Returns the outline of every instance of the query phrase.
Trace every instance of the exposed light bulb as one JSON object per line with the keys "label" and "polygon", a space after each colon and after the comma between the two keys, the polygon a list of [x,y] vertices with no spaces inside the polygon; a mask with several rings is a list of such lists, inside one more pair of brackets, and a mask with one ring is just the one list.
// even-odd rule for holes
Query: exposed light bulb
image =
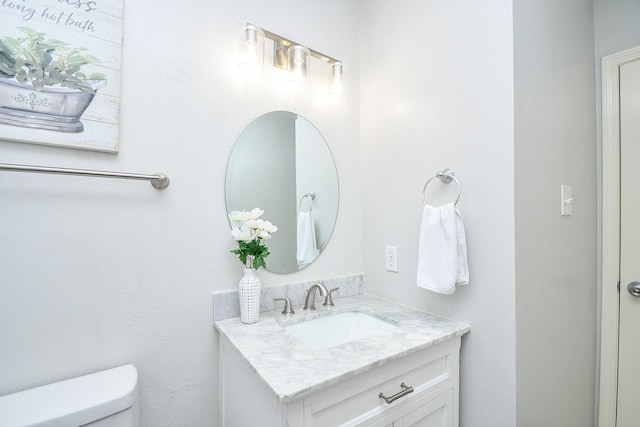
{"label": "exposed light bulb", "polygon": [[289,84],[301,86],[307,86],[309,77],[309,61],[310,53],[308,48],[300,45],[293,45],[288,48],[288,53],[289,69],[292,74]]}
{"label": "exposed light bulb", "polygon": [[332,74],[333,78],[332,81],[331,86],[327,95],[328,100],[336,102],[341,100],[344,95],[342,81],[342,76],[343,64],[340,62],[334,62],[332,65]]}
{"label": "exposed light bulb", "polygon": [[245,48],[244,57],[238,66],[238,70],[242,76],[247,79],[254,78],[260,75],[263,71],[264,53],[264,36],[261,29],[250,24],[245,27],[244,35],[245,37]]}

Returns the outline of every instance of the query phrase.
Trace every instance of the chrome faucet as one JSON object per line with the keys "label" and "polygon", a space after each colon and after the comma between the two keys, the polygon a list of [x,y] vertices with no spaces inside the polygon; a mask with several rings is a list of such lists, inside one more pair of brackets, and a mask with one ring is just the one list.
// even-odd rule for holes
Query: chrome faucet
{"label": "chrome faucet", "polygon": [[314,283],[309,289],[306,296],[305,303],[303,310],[315,310],[315,303],[316,291],[318,290],[320,291],[320,295],[326,298],[330,295],[329,291],[326,286],[320,283]]}
{"label": "chrome faucet", "polygon": [[321,283],[314,283],[309,289],[307,293],[305,301],[304,310],[316,310],[315,305],[316,291],[319,290],[321,296],[325,297],[325,302],[324,300],[323,306],[334,306],[332,295],[333,292],[339,290],[339,288],[335,288],[330,290],[324,285]]}

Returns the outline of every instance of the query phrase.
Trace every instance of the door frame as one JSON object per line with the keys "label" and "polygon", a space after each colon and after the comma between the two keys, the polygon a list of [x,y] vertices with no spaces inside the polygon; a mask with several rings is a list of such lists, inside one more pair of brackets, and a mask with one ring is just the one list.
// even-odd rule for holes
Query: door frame
{"label": "door frame", "polygon": [[601,305],[599,418],[599,426],[614,426],[616,422],[617,404],[619,325],[619,293],[618,289],[620,257],[620,150],[619,69],[621,65],[640,59],[640,45],[602,58],[602,232]]}

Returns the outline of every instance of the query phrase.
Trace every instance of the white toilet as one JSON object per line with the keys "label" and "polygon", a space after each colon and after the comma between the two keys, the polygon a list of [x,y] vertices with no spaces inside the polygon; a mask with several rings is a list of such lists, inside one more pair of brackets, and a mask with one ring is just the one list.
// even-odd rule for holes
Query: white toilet
{"label": "white toilet", "polygon": [[0,397],[0,427],[71,427],[87,425],[93,427],[135,427],[139,426],[138,373],[133,365],[123,366],[47,385]]}

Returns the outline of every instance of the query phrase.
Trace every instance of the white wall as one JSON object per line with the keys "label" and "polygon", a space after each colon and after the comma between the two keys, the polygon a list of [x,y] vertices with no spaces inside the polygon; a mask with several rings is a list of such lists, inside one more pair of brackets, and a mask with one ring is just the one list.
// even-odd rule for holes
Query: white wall
{"label": "white wall", "polygon": [[[367,291],[422,309],[470,323],[472,332],[463,339],[461,359],[461,387],[460,418],[462,427],[514,427],[516,418],[515,375],[514,168],[513,155],[513,61],[511,0],[482,0],[476,2],[404,0],[400,3],[381,0],[361,1],[361,68],[363,190],[364,260]],[[446,166],[454,169],[462,187],[462,196],[458,205],[465,221],[469,254],[470,285],[459,288],[453,296],[443,296],[416,287],[417,237],[422,211],[422,188],[427,180]],[[391,273],[384,270],[385,245],[398,246],[399,273]],[[456,197],[452,186],[439,200],[430,200],[433,204]],[[438,180],[429,186],[439,187]]]}
{"label": "white wall", "polygon": [[[0,395],[126,363],[135,363],[140,372],[143,424],[149,426],[185,425],[196,426],[215,425],[217,350],[212,323],[212,290],[234,288],[242,274],[242,265],[229,251],[235,247],[229,231],[224,200],[225,166],[235,140],[251,120],[271,110],[295,110],[315,124],[330,145],[340,174],[341,204],[334,236],[319,260],[301,272],[284,276],[259,271],[264,284],[314,279],[362,272],[362,255],[352,244],[361,240],[358,129],[357,47],[352,28],[356,18],[354,6],[339,0],[301,2],[292,0],[149,1],[138,0],[125,2],[120,153],[115,155],[0,141],[1,162],[151,173],[162,171],[172,178],[169,189],[157,192],[147,183],[0,172],[0,241],[3,247],[0,273]],[[234,79],[242,27],[249,21],[344,60],[346,100],[338,108],[325,105],[322,86],[310,86],[305,95],[281,91],[278,73],[268,66],[264,82],[246,85]],[[326,81],[331,69],[325,64],[313,62],[312,71],[321,77],[310,82]]]}
{"label": "white wall", "polygon": [[[115,155],[0,141],[2,162],[170,174],[172,185],[160,193],[145,183],[0,172],[0,241],[5,249],[0,262],[0,395],[132,361],[141,371],[143,425],[215,425],[217,344],[212,330],[211,290],[235,288],[243,267],[229,252],[235,246],[228,229],[224,199],[225,167],[235,139],[252,119],[272,110],[297,111],[323,132],[336,160],[340,182],[339,218],[329,245],[316,262],[299,273],[283,276],[260,271],[263,283],[270,284],[365,272],[368,292],[470,323],[473,331],[463,339],[462,360],[461,426],[498,427],[516,425],[516,357],[518,362],[518,409],[521,426],[531,425],[544,410],[533,411],[548,392],[532,374],[558,363],[561,381],[550,395],[567,404],[566,410],[553,405],[550,411],[565,422],[571,411],[590,411],[585,399],[592,391],[593,343],[593,231],[593,128],[587,113],[594,103],[588,64],[589,17],[584,2],[566,2],[569,14],[553,2],[516,1],[514,25],[511,0],[464,2],[434,0],[298,1],[290,0],[126,1],[124,24],[121,151]],[[440,296],[415,287],[417,233],[422,209],[421,190],[427,179],[446,166],[454,169],[462,185],[461,210],[467,229],[471,283],[451,296]],[[311,86],[305,96],[280,90],[281,73],[267,65],[263,81],[245,85],[234,78],[243,23],[251,22],[344,60],[346,99],[339,107],[324,104],[323,87]],[[574,186],[575,215],[566,221],[557,217],[559,181]],[[384,245],[398,245],[400,273],[384,272]],[[565,107],[557,116],[568,121],[542,120],[555,102]],[[554,358],[540,351],[552,345],[569,352]],[[563,168],[570,157],[569,169],[553,179],[539,172]],[[314,61],[311,73],[325,77],[329,69]],[[448,188],[432,203],[447,200],[453,190]],[[542,39],[549,24],[557,40]],[[566,59],[563,47],[578,49]],[[540,28],[530,28],[528,12]],[[519,337],[516,356],[516,306]],[[544,77],[549,69],[553,92]],[[576,301],[570,291],[585,292]],[[362,252],[354,249],[353,242],[362,242]],[[563,336],[551,328],[564,325]],[[607,2],[596,1],[596,13]],[[582,412],[573,422],[588,420]]]}

